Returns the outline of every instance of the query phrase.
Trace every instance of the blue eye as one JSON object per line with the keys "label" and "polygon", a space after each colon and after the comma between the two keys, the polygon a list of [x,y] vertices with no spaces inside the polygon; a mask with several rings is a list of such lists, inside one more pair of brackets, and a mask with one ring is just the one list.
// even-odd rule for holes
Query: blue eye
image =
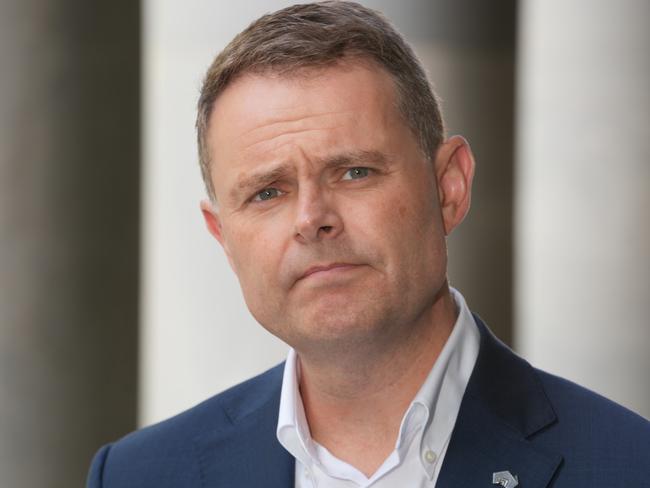
{"label": "blue eye", "polygon": [[355,167],[347,170],[343,179],[356,179],[363,178],[367,177],[369,173],[369,169],[364,167]]}
{"label": "blue eye", "polygon": [[254,196],[253,201],[264,201],[269,200],[275,198],[280,195],[280,191],[275,188],[266,188]]}

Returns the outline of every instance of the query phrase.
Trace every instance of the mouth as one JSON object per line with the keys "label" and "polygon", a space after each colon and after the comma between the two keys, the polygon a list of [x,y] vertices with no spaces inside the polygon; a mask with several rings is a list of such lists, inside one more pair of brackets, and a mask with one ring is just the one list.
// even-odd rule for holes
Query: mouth
{"label": "mouth", "polygon": [[297,280],[300,281],[309,278],[319,278],[334,277],[360,267],[360,265],[348,263],[333,263],[325,265],[319,265],[308,268],[302,276]]}

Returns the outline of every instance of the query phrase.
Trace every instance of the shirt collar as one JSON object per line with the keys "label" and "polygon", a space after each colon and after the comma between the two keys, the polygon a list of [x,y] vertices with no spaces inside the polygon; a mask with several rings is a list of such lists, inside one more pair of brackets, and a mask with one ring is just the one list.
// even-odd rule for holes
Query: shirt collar
{"label": "shirt collar", "polygon": [[[480,335],[470,311],[462,295],[452,287],[451,292],[457,307],[458,315],[452,331],[431,370],[411,404],[404,418],[406,419],[411,409],[417,408],[425,413],[412,417],[420,422],[410,429],[421,429],[419,452],[419,457],[423,468],[431,479],[440,466],[455,423],[462,399],[477,358],[480,340]],[[426,452],[434,453],[437,462],[428,462]]]}
{"label": "shirt collar", "polygon": [[[441,463],[458,413],[464,392],[478,355],[479,333],[473,318],[462,295],[457,290],[450,288],[457,307],[458,315],[452,331],[433,367],[408,408],[402,420],[394,451],[387,460],[392,464],[399,464],[410,451],[414,441],[418,444],[416,452],[427,475],[431,479]],[[282,446],[307,468],[313,465],[323,466],[317,448],[311,437],[299,391],[300,367],[296,352],[291,347],[286,361],[283,378],[276,435]],[[384,463],[371,479],[394,467]],[[435,454],[437,462],[430,462],[425,454],[430,451]]]}
{"label": "shirt collar", "polygon": [[312,461],[317,459],[316,450],[311,437],[299,390],[300,368],[295,350],[290,348],[285,364],[280,401],[279,415],[276,435],[279,441],[294,457],[307,466],[311,466]]}

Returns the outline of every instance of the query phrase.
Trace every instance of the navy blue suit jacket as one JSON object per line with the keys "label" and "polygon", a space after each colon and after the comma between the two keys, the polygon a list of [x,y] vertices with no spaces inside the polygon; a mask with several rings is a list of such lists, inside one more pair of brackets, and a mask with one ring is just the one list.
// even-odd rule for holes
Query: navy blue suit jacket
{"label": "navy blue suit jacket", "polygon": [[[535,369],[496,339],[477,317],[481,340],[478,358],[464,395],[457,420],[436,486],[444,488],[492,487],[492,472],[507,470],[518,476],[520,488],[575,488],[616,487],[635,488],[650,487],[650,422],[602,397],[570,382]],[[283,369],[283,364],[230,389],[173,418],[133,433],[99,451],[93,460],[88,479],[89,488],[197,488],[220,487],[283,488],[294,487],[294,460],[275,438]]]}

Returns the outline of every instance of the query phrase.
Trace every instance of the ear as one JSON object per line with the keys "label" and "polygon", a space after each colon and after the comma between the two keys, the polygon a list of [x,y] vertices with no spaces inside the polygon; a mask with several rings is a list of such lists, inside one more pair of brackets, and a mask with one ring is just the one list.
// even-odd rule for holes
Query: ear
{"label": "ear", "polygon": [[455,227],[460,224],[468,212],[470,207],[472,182],[474,174],[475,164],[474,158],[468,143],[462,136],[452,136],[441,144],[436,156],[435,169],[441,211],[446,236],[450,234]]}
{"label": "ear", "polygon": [[208,200],[202,200],[200,204],[201,211],[207,228],[210,233],[222,246],[232,269],[233,268],[233,264],[230,252],[226,241],[223,234],[221,220],[217,210],[212,202]]}

